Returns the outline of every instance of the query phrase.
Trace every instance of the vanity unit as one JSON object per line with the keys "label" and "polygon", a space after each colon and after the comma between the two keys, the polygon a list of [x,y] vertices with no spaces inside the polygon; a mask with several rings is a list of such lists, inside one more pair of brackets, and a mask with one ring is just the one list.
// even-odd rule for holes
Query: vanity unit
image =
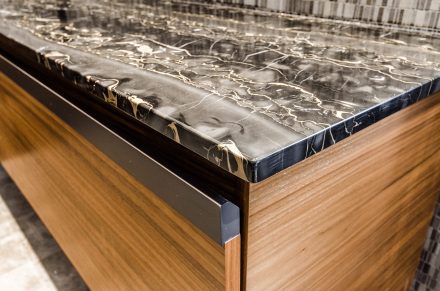
{"label": "vanity unit", "polygon": [[440,36],[434,33],[418,32],[203,3],[152,1],[0,1],[0,161],[92,290],[399,290],[411,284],[440,188]]}

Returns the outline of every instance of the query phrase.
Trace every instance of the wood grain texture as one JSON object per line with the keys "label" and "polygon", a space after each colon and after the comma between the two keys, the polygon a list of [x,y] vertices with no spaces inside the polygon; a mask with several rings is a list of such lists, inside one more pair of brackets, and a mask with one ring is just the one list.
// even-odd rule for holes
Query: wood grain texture
{"label": "wood grain texture", "polygon": [[0,159],[3,165],[71,260],[89,286],[94,290],[222,290],[229,286],[236,286],[240,281],[226,283],[227,278],[237,279],[228,268],[236,268],[239,251],[239,237],[229,242],[224,249],[213,241],[127,173],[5,76],[0,73]]}
{"label": "wood grain texture", "polygon": [[225,271],[226,283],[225,290],[230,291],[236,291],[240,290],[240,283],[241,267],[240,263],[241,259],[241,255],[240,251],[241,247],[241,243],[240,236],[238,236],[228,241],[225,245],[225,259],[226,257]]}
{"label": "wood grain texture", "polygon": [[411,283],[440,188],[440,94],[421,101],[389,117],[293,167],[250,187],[246,278],[248,290],[405,290]]}

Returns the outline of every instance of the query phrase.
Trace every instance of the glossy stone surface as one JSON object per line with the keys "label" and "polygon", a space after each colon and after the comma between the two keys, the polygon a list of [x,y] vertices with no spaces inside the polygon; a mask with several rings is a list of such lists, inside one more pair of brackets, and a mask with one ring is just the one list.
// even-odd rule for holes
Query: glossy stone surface
{"label": "glossy stone surface", "polygon": [[440,35],[407,32],[336,21],[278,14],[254,10],[208,4],[190,4],[183,2],[147,1],[53,1],[49,0],[19,1],[0,0],[0,36],[19,46],[24,47],[41,65],[91,92],[97,97],[120,109],[235,175],[251,182],[260,181],[296,163],[401,109],[440,90]]}

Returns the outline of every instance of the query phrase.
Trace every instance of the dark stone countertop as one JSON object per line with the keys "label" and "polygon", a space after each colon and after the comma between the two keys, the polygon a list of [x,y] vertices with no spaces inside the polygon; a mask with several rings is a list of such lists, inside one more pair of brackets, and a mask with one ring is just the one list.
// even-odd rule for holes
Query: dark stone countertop
{"label": "dark stone countertop", "polygon": [[336,21],[280,14],[219,5],[164,1],[93,1],[79,0],[65,1],[43,0],[24,1],[0,0],[0,36],[19,46],[26,47],[33,58],[43,66],[123,111],[242,179],[258,182],[296,163],[407,106],[440,90],[440,36]]}

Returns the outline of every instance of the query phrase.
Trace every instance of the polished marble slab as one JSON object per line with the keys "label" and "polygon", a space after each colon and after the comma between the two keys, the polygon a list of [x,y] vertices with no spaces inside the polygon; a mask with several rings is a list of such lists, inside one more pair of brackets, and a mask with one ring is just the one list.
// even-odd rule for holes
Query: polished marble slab
{"label": "polished marble slab", "polygon": [[374,123],[440,90],[440,36],[434,33],[413,32],[346,22],[274,13],[215,4],[163,1],[91,1],[83,0],[61,1],[46,0],[22,1],[0,0],[0,49],[16,47],[41,65],[130,115],[236,176],[252,182],[260,181],[308,157]]}

